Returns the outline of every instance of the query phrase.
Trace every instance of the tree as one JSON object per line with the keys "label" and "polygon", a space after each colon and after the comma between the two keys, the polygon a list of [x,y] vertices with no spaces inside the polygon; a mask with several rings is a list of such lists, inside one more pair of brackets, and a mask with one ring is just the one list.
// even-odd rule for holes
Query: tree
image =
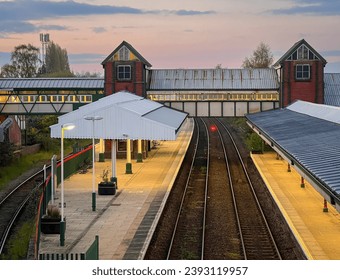
{"label": "tree", "polygon": [[36,77],[39,67],[40,62],[39,57],[39,49],[30,44],[26,45],[22,44],[15,47],[14,51],[11,54],[11,64],[7,64],[2,67],[1,72],[2,77],[14,77],[25,78]]}
{"label": "tree", "polygon": [[47,115],[43,116],[30,116],[27,120],[27,128],[28,126],[27,132],[28,144],[31,145],[36,143],[40,143],[41,144],[43,149],[46,150],[52,150],[56,147],[58,147],[58,141],[55,139],[51,139],[50,136],[50,131],[49,126],[53,124],[57,123],[57,116],[53,115]]}
{"label": "tree", "polygon": [[0,142],[0,167],[2,166],[6,166],[11,163],[11,162],[13,158],[13,145],[10,143],[8,134],[8,130],[5,130],[4,133],[4,141],[2,142]]}
{"label": "tree", "polygon": [[0,77],[3,78],[14,78],[18,77],[18,75],[16,69],[13,65],[9,64],[5,64],[1,69],[0,73]]}
{"label": "tree", "polygon": [[242,65],[243,68],[265,68],[269,67],[273,64],[274,58],[269,46],[261,41],[257,48],[250,57],[246,57]]}
{"label": "tree", "polygon": [[92,73],[88,71],[83,72],[85,71],[81,72],[79,72],[75,73],[75,76],[78,77],[83,78],[81,77],[90,78],[96,78],[101,77],[101,73],[97,72],[92,72]]}
{"label": "tree", "polygon": [[55,74],[60,74],[59,77],[63,76],[71,76],[72,74],[70,70],[67,51],[66,49],[63,49],[57,44],[52,41],[48,45],[46,51],[46,62],[45,69],[47,74],[51,74],[53,73],[55,77],[57,75]]}

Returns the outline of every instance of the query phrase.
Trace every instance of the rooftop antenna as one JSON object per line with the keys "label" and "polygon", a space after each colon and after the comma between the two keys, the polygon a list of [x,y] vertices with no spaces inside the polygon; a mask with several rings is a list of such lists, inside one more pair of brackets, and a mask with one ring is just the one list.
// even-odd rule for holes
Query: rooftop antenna
{"label": "rooftop antenna", "polygon": [[46,52],[47,44],[48,44],[50,40],[49,39],[49,35],[47,32],[46,34],[40,33],[40,41],[42,45],[41,54],[42,69],[43,68],[45,68],[46,60]]}

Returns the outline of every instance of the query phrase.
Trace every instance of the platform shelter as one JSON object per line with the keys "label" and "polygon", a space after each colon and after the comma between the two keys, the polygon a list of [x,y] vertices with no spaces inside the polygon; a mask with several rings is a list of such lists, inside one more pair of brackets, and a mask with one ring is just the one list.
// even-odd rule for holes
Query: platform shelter
{"label": "platform shelter", "polygon": [[[151,141],[160,140],[175,140],[188,114],[167,107],[159,103],[155,102],[125,91],[121,91],[108,96],[104,97],[97,101],[83,106],[76,110],[58,117],[58,123],[51,126],[51,138],[61,138],[62,125],[72,123],[76,128],[64,131],[64,138],[69,139],[102,139],[111,141],[112,176],[116,181],[116,161],[117,141],[122,140],[126,142],[126,154],[127,160],[126,173],[132,173],[131,158],[131,140],[138,140],[138,154],[141,155],[142,151],[141,140]],[[89,121],[89,119],[96,119],[93,125]]]}

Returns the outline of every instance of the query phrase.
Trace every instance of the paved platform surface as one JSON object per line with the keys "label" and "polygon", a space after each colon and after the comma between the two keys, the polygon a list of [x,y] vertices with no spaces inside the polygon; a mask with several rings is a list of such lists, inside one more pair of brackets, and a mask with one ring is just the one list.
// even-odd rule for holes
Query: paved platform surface
{"label": "paved platform surface", "polygon": [[[141,163],[133,162],[132,167],[133,174],[125,174],[125,160],[117,159],[117,166],[118,190],[115,196],[97,196],[97,210],[92,212],[92,169],[85,174],[75,174],[64,181],[66,206],[65,210],[66,220],[65,246],[60,246],[59,235],[41,235],[40,253],[78,253],[85,252],[98,234],[100,260],[135,260],[142,259],[146,250],[159,216],[183,159],[191,138],[193,129],[193,120],[189,118],[176,141],[164,141],[155,149],[150,152],[148,158]],[[287,172],[287,163],[282,160],[277,160],[276,153],[252,154],[253,160],[271,193],[292,230],[303,249],[308,259],[323,260],[340,260],[340,214],[328,203],[328,213],[323,212],[323,197],[310,185],[305,180],[305,188],[300,187],[301,178],[292,167],[291,172]],[[103,162],[96,162],[96,178],[99,183],[102,170],[111,168],[111,161],[107,160]],[[60,197],[60,189],[57,189],[57,197]]]}
{"label": "paved platform surface", "polygon": [[308,259],[321,260],[340,260],[340,215],[332,205],[328,204],[328,212],[323,212],[323,198],[305,179],[305,187],[301,189],[301,177],[292,167],[289,173],[287,162],[281,159],[277,159],[276,154],[270,152],[263,154],[253,154],[252,158],[266,184],[284,216],[304,250]]}
{"label": "paved platform surface", "polygon": [[[116,195],[96,195],[96,211],[92,211],[92,168],[85,174],[75,174],[64,181],[64,200],[66,204],[65,212],[66,220],[65,246],[60,246],[59,235],[42,234],[39,253],[80,253],[85,252],[98,234],[99,238],[99,255],[101,260],[120,260],[124,259],[133,260],[142,259],[144,255],[163,206],[175,179],[191,139],[194,125],[192,118],[186,121],[176,141],[160,141],[158,146],[150,151],[148,156],[142,163],[132,162],[132,174],[126,174],[126,161],[122,159],[117,159],[117,171],[118,189]],[[105,168],[111,170],[111,159],[104,162],[96,162],[96,183],[100,182],[100,175]],[[60,189],[58,187],[56,197],[56,203],[60,202]]]}

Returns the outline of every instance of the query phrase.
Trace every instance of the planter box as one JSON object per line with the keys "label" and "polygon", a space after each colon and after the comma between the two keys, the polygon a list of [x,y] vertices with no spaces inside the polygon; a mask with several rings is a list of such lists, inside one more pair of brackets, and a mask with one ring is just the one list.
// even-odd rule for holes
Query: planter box
{"label": "planter box", "polygon": [[43,216],[41,219],[41,232],[47,234],[60,234],[60,225],[61,217],[55,217]]}
{"label": "planter box", "polygon": [[103,182],[98,184],[98,194],[101,195],[115,195],[116,193],[116,184],[113,182],[106,182],[108,183]]}

